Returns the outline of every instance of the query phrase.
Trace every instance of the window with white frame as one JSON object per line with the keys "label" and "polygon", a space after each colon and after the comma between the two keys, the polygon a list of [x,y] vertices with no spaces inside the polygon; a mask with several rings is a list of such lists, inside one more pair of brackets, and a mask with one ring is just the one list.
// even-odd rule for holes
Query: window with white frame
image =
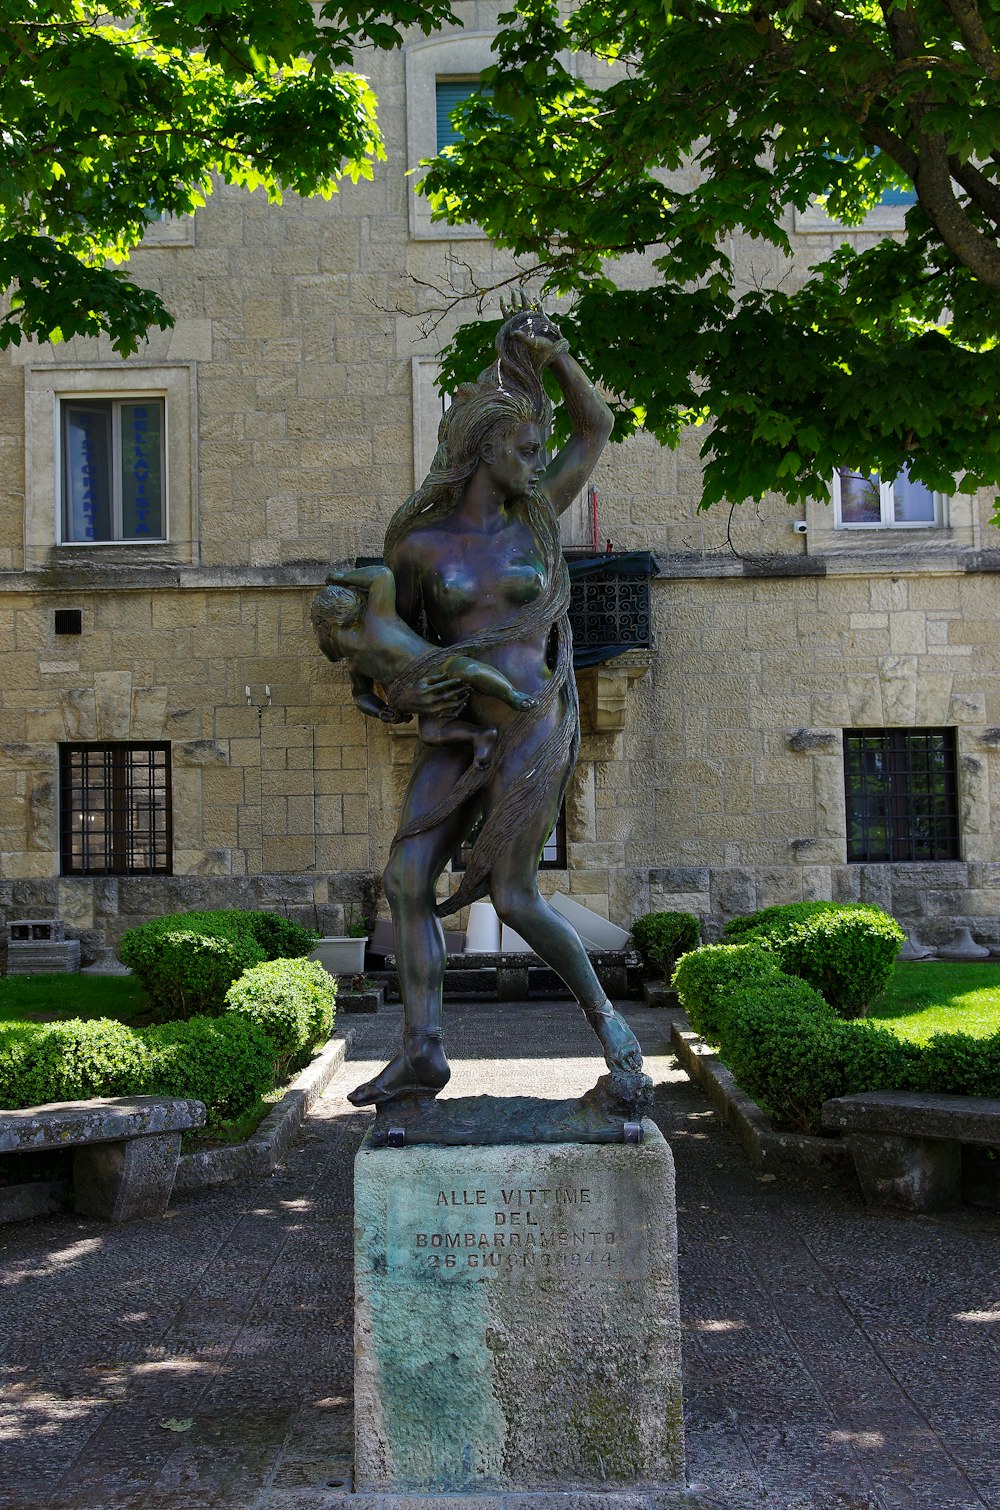
{"label": "window with white frame", "polygon": [[66,396],[59,398],[60,486],[60,537],[63,542],[81,544],[165,540],[166,534],[166,413],[163,395],[129,395],[120,397]]}
{"label": "window with white frame", "polygon": [[833,497],[836,527],[840,529],[939,528],[945,525],[946,499],[909,475],[907,468],[889,482],[875,473],[863,474],[846,467],[837,468],[833,482]]}
{"label": "window with white frame", "polygon": [[423,240],[457,240],[483,238],[484,232],[474,224],[452,226],[442,222],[432,222],[429,202],[411,189],[420,178],[419,162],[435,157],[442,147],[459,139],[449,117],[456,104],[475,92],[481,72],[497,62],[491,46],[496,32],[466,32],[415,42],[405,49],[407,124],[407,167],[415,172],[408,195],[411,236]]}
{"label": "window with white frame", "polygon": [[28,570],[51,567],[56,556],[95,551],[103,555],[173,562],[194,560],[196,545],[196,362],[149,365],[116,362],[85,367],[53,360],[25,365],[25,565]]}

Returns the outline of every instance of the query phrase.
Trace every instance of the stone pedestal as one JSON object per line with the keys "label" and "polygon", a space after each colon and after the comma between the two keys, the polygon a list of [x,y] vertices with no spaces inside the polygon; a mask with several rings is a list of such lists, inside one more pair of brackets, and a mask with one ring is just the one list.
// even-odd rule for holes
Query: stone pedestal
{"label": "stone pedestal", "polygon": [[677,1486],[684,1480],[673,1160],[668,1145],[648,1120],[639,1145],[534,1144],[473,1147],[370,1148],[367,1138],[356,1158],[355,1484],[358,1490],[391,1493],[441,1493]]}

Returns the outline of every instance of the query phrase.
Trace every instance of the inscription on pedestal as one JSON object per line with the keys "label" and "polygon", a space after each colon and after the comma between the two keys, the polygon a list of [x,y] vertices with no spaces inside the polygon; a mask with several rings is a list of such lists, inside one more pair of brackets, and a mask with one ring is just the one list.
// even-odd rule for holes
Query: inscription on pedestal
{"label": "inscription on pedestal", "polygon": [[649,1275],[651,1262],[648,1234],[642,1224],[628,1218],[619,1190],[612,1199],[607,1191],[583,1184],[534,1186],[506,1185],[429,1189],[401,1183],[390,1189],[388,1203],[387,1266],[390,1273],[450,1282],[458,1280],[481,1282],[492,1278],[528,1282],[553,1275],[570,1275],[581,1280],[642,1279]]}

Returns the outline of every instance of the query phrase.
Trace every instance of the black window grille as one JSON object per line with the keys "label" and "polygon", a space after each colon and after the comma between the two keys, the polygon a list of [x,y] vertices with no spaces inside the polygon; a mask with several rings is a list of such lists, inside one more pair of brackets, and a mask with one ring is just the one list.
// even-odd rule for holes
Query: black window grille
{"label": "black window grille", "polygon": [[568,560],[571,585],[570,621],[573,635],[574,664],[579,668],[601,663],[626,650],[652,647],[652,624],[650,580],[657,570],[654,558],[647,552],[627,552],[611,555],[582,557]]}
{"label": "black window grille", "polygon": [[960,859],[956,746],[953,728],[912,730],[901,729],[845,731],[844,742],[847,825],[847,857],[849,862],[946,861]]}
{"label": "black window grille", "polygon": [[170,874],[172,867],[172,826],[170,776],[170,750],[167,744],[146,745],[112,742],[60,745],[60,821],[62,873],[66,875],[99,874]]}
{"label": "black window grille", "polygon": [[[539,870],[550,869],[566,870],[567,866],[567,852],[565,804],[563,804],[555,825],[543,848],[538,866]],[[465,871],[471,851],[482,825],[482,819],[478,819],[464,843],[452,858],[451,867],[453,871]]]}

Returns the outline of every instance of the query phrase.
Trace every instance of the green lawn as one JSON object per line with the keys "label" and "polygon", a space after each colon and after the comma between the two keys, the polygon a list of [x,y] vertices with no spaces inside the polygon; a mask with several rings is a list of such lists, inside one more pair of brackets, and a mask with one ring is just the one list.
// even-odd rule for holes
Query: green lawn
{"label": "green lawn", "polygon": [[109,1017],[137,1025],[150,1008],[145,994],[133,976],[95,976],[76,973],[7,976],[0,978],[0,1022],[18,1020],[42,1021]]}
{"label": "green lawn", "polygon": [[975,1037],[988,1037],[1000,1030],[1000,964],[971,964],[915,961],[898,963],[889,989],[873,1004],[868,1019],[877,1021],[901,1038],[924,1042],[937,1033],[965,1032]]}

